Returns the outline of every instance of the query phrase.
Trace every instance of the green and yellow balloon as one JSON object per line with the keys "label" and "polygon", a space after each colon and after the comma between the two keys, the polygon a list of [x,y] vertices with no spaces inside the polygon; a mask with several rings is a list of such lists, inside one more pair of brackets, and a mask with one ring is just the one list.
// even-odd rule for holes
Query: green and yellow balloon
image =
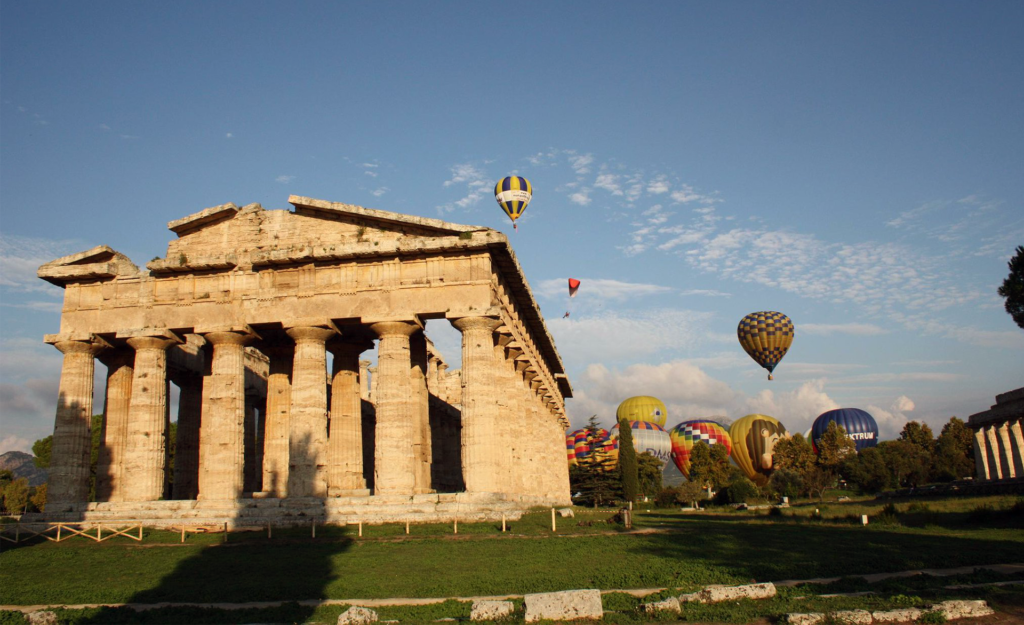
{"label": "green and yellow balloon", "polygon": [[739,323],[737,330],[738,340],[748,355],[769,372],[768,379],[773,380],[772,372],[789,349],[795,336],[795,328],[791,319],[783,313],[771,311],[762,311],[748,314]]}

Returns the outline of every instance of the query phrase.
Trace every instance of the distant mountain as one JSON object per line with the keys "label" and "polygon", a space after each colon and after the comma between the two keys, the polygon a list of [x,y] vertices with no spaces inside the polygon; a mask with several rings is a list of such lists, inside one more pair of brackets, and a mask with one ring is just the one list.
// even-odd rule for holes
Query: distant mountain
{"label": "distant mountain", "polygon": [[30,486],[39,486],[47,481],[48,474],[46,469],[37,468],[33,462],[34,456],[25,452],[15,451],[11,451],[0,455],[0,470],[10,470],[16,479],[23,478],[27,478]]}

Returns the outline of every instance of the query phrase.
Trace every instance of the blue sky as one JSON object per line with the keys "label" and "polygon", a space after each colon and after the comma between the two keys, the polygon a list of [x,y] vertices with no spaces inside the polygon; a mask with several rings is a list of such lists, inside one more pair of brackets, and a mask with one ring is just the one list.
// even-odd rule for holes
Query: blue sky
{"label": "blue sky", "polygon": [[[1024,383],[1024,333],[1012,323],[996,293],[1015,245],[1024,244],[1024,41],[1018,36],[1024,5],[1015,2],[701,3],[520,3],[515,8],[472,2],[370,4],[301,2],[62,3],[3,2],[0,19],[0,451],[23,448],[51,431],[61,355],[40,338],[58,329],[61,291],[34,277],[38,264],[104,243],[140,264],[166,253],[166,222],[226,201],[285,209],[289,193],[492,227],[509,234],[567,366],[577,396],[567,407],[575,425],[596,413],[607,425],[619,400],[635,394],[655,394],[670,406],[670,425],[688,418],[764,412],[803,432],[818,413],[838,406],[868,409],[891,438],[909,418],[934,425],[986,409],[1000,393]],[[771,384],[735,341],[735,326],[744,313],[780,309],[797,323],[797,338]],[[536,190],[516,234],[490,194],[495,180],[512,173],[527,176]],[[431,321],[427,333],[457,362],[457,333]],[[584,281],[569,320],[562,320],[568,276]]]}

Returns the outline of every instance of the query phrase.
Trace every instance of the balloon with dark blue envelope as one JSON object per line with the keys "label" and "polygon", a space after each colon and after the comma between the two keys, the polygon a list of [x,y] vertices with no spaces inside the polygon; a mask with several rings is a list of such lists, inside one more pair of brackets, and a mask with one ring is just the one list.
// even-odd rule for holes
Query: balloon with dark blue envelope
{"label": "balloon with dark blue envelope", "polygon": [[855,408],[841,408],[824,412],[814,421],[810,433],[810,439],[816,453],[818,449],[818,443],[827,429],[830,422],[834,422],[843,427],[850,439],[854,441],[857,451],[876,446],[878,442],[878,427],[876,421],[870,414],[863,410]]}

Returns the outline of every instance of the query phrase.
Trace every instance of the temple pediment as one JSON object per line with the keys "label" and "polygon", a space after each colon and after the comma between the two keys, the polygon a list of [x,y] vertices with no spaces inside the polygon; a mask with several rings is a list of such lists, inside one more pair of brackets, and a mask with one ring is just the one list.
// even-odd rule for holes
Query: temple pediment
{"label": "temple pediment", "polygon": [[97,279],[111,279],[117,277],[133,277],[139,275],[139,269],[128,257],[105,245],[100,245],[85,251],[65,256],[42,265],[37,272],[38,277],[63,288],[68,282],[80,282]]}

